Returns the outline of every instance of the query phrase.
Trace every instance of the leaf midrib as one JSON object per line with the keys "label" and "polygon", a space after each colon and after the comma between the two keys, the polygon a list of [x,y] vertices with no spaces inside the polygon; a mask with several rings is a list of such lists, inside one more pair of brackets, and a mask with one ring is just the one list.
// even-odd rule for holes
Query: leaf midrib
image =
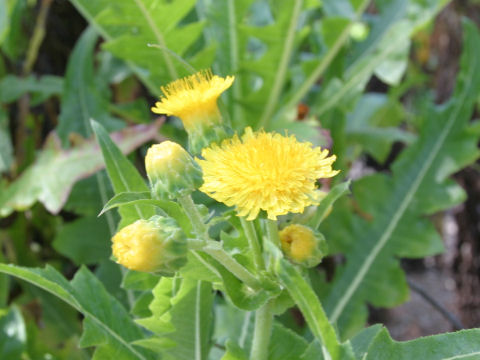
{"label": "leaf midrib", "polygon": [[18,274],[9,269],[12,268],[22,272],[27,271],[21,268],[11,266],[4,264],[0,264],[0,272],[19,278],[30,283],[35,286],[48,292],[62,300],[84,315],[89,317],[116,340],[128,349],[132,354],[136,356],[141,360],[147,360],[143,355],[139,353],[124,339],[112,329],[91,313],[83,308],[83,307],[70,292],[65,290],[61,285],[56,283],[33,272],[28,272],[28,275],[35,277],[39,277],[44,281],[46,281],[54,287],[60,287],[68,296],[64,296],[47,287],[42,284],[36,282],[25,275]]}
{"label": "leaf midrib", "polygon": [[[332,312],[331,321],[336,322],[364,278],[377,256],[384,247],[404,214],[429,169],[433,163],[455,122],[457,115],[463,107],[457,105],[451,113],[448,120],[429,155],[411,185],[403,199],[398,209],[394,214],[387,226],[380,239],[374,247],[369,255],[356,274],[353,280],[347,288],[345,293],[337,302]],[[460,99],[456,99],[457,104],[464,104],[465,99],[468,95],[468,91],[464,90],[461,95]],[[473,76],[469,71],[464,89],[468,89],[471,87]],[[469,70],[474,69],[473,65]]]}

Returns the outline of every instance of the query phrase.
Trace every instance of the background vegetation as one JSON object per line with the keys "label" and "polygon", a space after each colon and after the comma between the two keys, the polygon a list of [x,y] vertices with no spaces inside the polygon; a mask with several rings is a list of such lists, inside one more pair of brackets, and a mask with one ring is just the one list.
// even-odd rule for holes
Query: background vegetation
{"label": "background vegetation", "polygon": [[[23,280],[0,274],[0,359],[88,359],[94,355],[99,359],[124,358],[110,350],[119,346],[108,334],[118,331],[122,346],[142,337],[137,323],[114,320],[130,313],[137,318],[149,317],[155,276],[124,271],[110,259],[110,239],[120,220],[126,225],[138,216],[128,207],[96,217],[109,198],[123,191],[145,191],[146,183],[126,168],[127,181],[120,180],[107,160],[110,179],[89,119],[97,120],[143,175],[143,157],[149,144],[168,138],[187,143],[179,119],[156,117],[149,111],[164,84],[200,69],[211,68],[219,75],[235,74],[236,82],[222,99],[222,112],[239,132],[246,126],[293,133],[300,139],[331,148],[338,158],[336,167],[343,172],[327,188],[351,178],[352,195],[340,198],[322,227],[332,254],[310,274],[314,288],[343,338],[350,338],[368,323],[384,322],[398,341],[480,324],[479,184],[478,149],[480,126],[476,119],[480,86],[480,37],[476,24],[480,18],[479,1],[413,0],[328,0],[322,1],[186,0],[94,0],[0,0],[0,262],[44,270],[30,270],[2,265],[0,270]],[[237,333],[246,319],[217,296],[214,321],[208,310],[204,315],[212,324],[214,342],[209,358],[220,359],[227,339]],[[281,316],[274,337],[279,344],[294,331],[303,336],[308,332],[299,311],[289,310]],[[386,311],[410,300],[412,289],[422,288],[447,310],[448,322],[424,298],[413,296],[414,306]],[[308,344],[299,340],[293,358],[305,352]],[[281,347],[271,353],[271,359],[281,359],[286,350]],[[188,301],[171,316],[188,313]],[[215,206],[200,194],[196,200]],[[173,359],[192,359],[189,353]],[[105,136],[103,147],[113,146]]]}

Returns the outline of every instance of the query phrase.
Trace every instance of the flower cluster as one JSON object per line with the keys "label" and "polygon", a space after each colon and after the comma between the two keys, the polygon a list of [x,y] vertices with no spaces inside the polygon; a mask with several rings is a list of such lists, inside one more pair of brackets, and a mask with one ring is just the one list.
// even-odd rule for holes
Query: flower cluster
{"label": "flower cluster", "polygon": [[[233,134],[224,123],[217,102],[219,96],[233,84],[234,77],[223,78],[204,71],[174,82],[162,88],[163,96],[152,109],[154,113],[177,116],[181,119],[189,137],[189,151],[196,155],[195,159],[179,144],[169,141],[154,145],[147,152],[145,163],[153,198],[183,201],[195,190],[199,190],[219,202],[235,208],[237,215],[251,221],[260,216],[276,221],[278,216],[290,213],[303,213],[306,207],[319,204],[324,195],[317,187],[317,179],[334,177],[338,172],[331,167],[337,158],[326,150],[306,142],[300,142],[292,135],[253,130],[248,126],[241,135]],[[113,252],[118,262],[131,269],[152,272],[172,273],[186,262],[187,242],[175,222],[163,217],[156,216],[148,220],[140,220],[122,229],[113,239]],[[326,242],[322,235],[303,225],[291,224],[280,232],[281,247],[285,255],[294,263],[308,267],[318,264],[327,251]]]}

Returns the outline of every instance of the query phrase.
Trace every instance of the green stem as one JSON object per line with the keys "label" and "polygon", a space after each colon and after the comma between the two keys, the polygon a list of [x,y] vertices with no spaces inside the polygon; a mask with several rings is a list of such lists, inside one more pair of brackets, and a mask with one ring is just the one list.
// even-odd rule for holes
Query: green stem
{"label": "green stem", "polygon": [[253,254],[253,258],[255,267],[257,271],[263,270],[265,266],[264,263],[262,252],[258,238],[252,221],[248,221],[243,217],[239,217],[246,236],[249,243],[250,248]]}
{"label": "green stem", "polygon": [[[222,248],[206,247],[202,251],[211,256],[220,263],[236,277],[243,282],[248,286],[254,290],[261,290],[261,285],[258,279],[243,266],[239,263],[230,255]],[[213,243],[218,244],[218,241]]]}
{"label": "green stem", "polygon": [[178,201],[185,211],[186,214],[192,224],[194,231],[201,240],[202,238],[205,242],[211,239],[208,234],[208,229],[202,220],[201,216],[192,199],[190,195],[186,195],[178,198]]}
{"label": "green stem", "polygon": [[247,270],[244,266],[239,263],[221,247],[221,243],[211,240],[208,234],[208,228],[203,222],[199,213],[190,195],[186,195],[178,198],[178,201],[185,211],[186,214],[192,224],[193,228],[199,239],[189,239],[189,248],[193,250],[199,250],[208,254],[223,265],[228,270],[236,277],[252,289],[259,290],[261,286],[257,278]]}
{"label": "green stem", "polygon": [[256,312],[254,334],[250,357],[250,359],[261,360],[266,360],[268,357],[268,350],[269,342],[271,335],[273,320],[273,303],[269,301],[259,309]]}
{"label": "green stem", "polygon": [[268,237],[271,242],[279,248],[281,248],[281,244],[279,236],[277,222],[273,220],[268,219],[266,222],[267,230]]}

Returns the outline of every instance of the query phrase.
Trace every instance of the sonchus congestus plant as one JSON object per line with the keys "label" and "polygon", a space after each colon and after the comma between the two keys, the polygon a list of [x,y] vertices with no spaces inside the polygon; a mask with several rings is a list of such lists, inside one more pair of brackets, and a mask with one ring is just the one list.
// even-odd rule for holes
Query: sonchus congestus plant
{"label": "sonchus congestus plant", "polygon": [[[89,136],[90,125],[98,140],[115,196],[104,205],[101,218],[111,227],[111,257],[94,264],[95,275],[83,265],[69,281],[52,266],[41,269],[0,264],[0,272],[21,278],[57,296],[82,314],[83,324],[79,347],[92,349],[93,359],[108,360],[365,360],[406,359],[447,360],[480,358],[480,330],[475,329],[396,343],[382,325],[366,327],[367,305],[390,308],[408,300],[408,286],[398,258],[419,258],[440,253],[443,245],[428,216],[464,201],[465,193],[449,177],[478,158],[479,123],[470,121],[480,88],[479,31],[467,21],[464,27],[463,52],[455,90],[450,101],[440,106],[422,98],[420,114],[408,114],[399,99],[416,78],[397,88],[405,73],[411,36],[447,3],[442,0],[331,0],[322,2],[295,0],[172,0],[69,0],[92,25],[80,39],[70,61],[58,130],[64,141],[70,131]],[[97,30],[104,39],[101,53],[110,52],[128,68],[159,99],[152,108],[153,113],[173,117],[163,125],[162,134],[169,138],[148,148],[145,155],[145,178],[122,153],[132,151],[128,137],[115,144],[107,131],[116,131],[119,119],[111,119],[110,109],[120,116],[129,108],[108,103],[107,83],[97,84],[93,69],[93,52],[98,42]],[[52,207],[49,194],[56,194],[56,204],[65,196],[55,190],[62,182],[64,173],[83,153],[72,151],[58,162],[48,150],[29,174],[29,184],[36,184],[29,196],[16,188],[0,196],[0,215],[24,208],[35,197]],[[391,165],[390,172],[376,173],[348,182],[350,164],[366,153],[381,163],[387,157],[395,140],[406,145]],[[373,74],[393,88],[392,94],[371,94],[365,88]],[[4,318],[0,309],[0,346],[19,313],[13,309]],[[296,106],[304,101],[314,116],[296,122]],[[105,71],[112,63],[102,61],[102,75],[117,79],[116,71]],[[141,144],[157,136],[158,126],[143,128],[150,133]],[[330,136],[320,137],[318,118]],[[92,152],[90,167],[98,169],[96,152]],[[118,208],[121,221],[115,227],[114,207]],[[326,275],[326,256],[334,269]],[[409,121],[399,128],[398,118]],[[11,359],[0,350],[0,359]],[[111,133],[116,140],[124,133]],[[81,242],[75,249],[88,247]]]}
{"label": "sonchus congestus plant", "polygon": [[[167,200],[177,201],[184,216],[189,219],[191,227],[182,233],[174,218],[166,213],[139,220],[119,231],[113,238],[113,255],[117,262],[129,269],[174,276],[179,283],[188,283],[191,277],[181,270],[190,266],[200,266],[219,277],[218,281],[210,281],[213,287],[202,285],[207,289],[219,289],[232,305],[244,310],[255,310],[255,322],[250,349],[250,359],[268,360],[275,308],[292,306],[296,300],[314,294],[301,275],[308,268],[319,264],[328,251],[325,237],[314,229],[319,225],[296,224],[289,218],[288,214],[302,214],[307,207],[317,207],[326,194],[318,190],[317,181],[338,175],[332,166],[336,158],[326,150],[306,142],[300,142],[294,136],[252,130],[249,126],[240,134],[226,135],[230,132],[222,120],[216,99],[233,83],[233,77],[222,78],[207,72],[200,72],[163,87],[164,96],[152,111],[180,117],[188,134],[190,151],[199,155],[194,159],[180,144],[168,141],[149,147],[145,159],[145,166],[149,180],[152,199],[160,201],[158,211],[163,213]],[[207,220],[199,207],[193,201],[191,195],[195,190],[199,190],[214,199],[232,208],[241,225],[241,241],[245,241],[244,247],[235,248],[231,240],[214,239],[209,232],[211,224],[223,220],[225,228],[232,235],[235,231],[235,221],[230,225],[225,215],[215,213]],[[321,318],[310,319],[313,333],[322,340],[322,351],[331,358],[340,358],[340,344],[323,312]],[[161,317],[140,323],[159,336],[156,322],[161,322]],[[206,354],[209,349],[199,345],[199,351]],[[286,215],[286,220],[280,223],[277,218]],[[187,252],[192,254],[188,263]],[[165,350],[174,354],[177,350]],[[238,343],[240,338],[230,340]],[[302,283],[306,288],[298,288]],[[193,320],[191,326],[197,326]]]}

